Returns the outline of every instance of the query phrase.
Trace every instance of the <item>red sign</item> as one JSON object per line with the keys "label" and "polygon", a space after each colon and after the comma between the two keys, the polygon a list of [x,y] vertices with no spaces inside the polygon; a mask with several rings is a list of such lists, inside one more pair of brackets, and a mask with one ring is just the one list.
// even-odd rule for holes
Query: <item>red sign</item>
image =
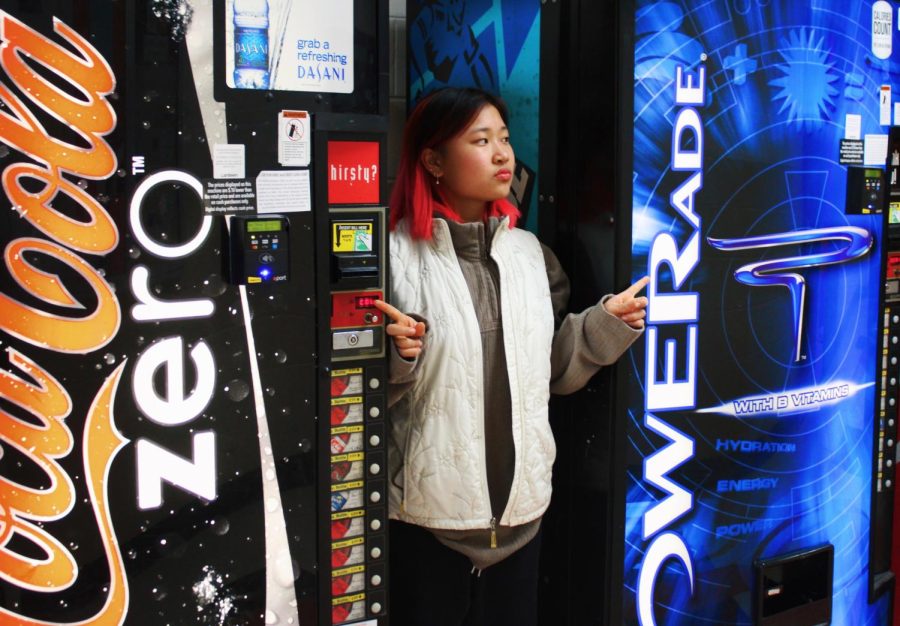
{"label": "red sign", "polygon": [[379,143],[371,141],[329,141],[328,146],[328,204],[378,204],[380,200],[379,169]]}

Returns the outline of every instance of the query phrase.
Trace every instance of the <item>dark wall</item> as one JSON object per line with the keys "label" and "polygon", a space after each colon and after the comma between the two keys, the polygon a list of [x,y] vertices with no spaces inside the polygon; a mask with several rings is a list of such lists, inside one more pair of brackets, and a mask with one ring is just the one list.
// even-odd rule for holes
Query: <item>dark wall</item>
{"label": "dark wall", "polygon": [[[621,3],[580,0],[545,7],[542,17],[542,138],[540,238],[555,250],[572,284],[570,310],[576,312],[596,303],[604,294],[616,292],[627,286],[628,268],[617,264],[617,258],[629,258],[628,250],[617,249],[618,232],[627,232],[630,188],[630,163],[618,155],[620,145],[628,144],[630,110],[621,108],[618,67],[628,60],[620,58],[618,18]],[[541,624],[610,624],[608,615],[619,587],[611,564],[622,561],[610,549],[621,550],[621,523],[613,521],[614,484],[614,396],[615,368],[603,368],[582,391],[567,397],[554,397],[551,404],[551,420],[559,450],[554,472],[554,497],[543,526],[543,553],[540,589]]]}

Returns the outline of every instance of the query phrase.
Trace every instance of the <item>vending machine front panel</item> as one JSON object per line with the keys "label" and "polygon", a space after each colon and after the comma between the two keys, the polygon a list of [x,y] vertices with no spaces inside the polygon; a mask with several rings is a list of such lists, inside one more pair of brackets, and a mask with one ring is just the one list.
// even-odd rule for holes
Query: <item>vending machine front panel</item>
{"label": "vending machine front panel", "polygon": [[625,420],[626,462],[622,622],[631,623],[754,622],[752,563],[830,543],[835,551],[831,617],[834,623],[885,623],[891,595],[873,587],[873,569],[884,564],[871,559],[873,500],[883,337],[882,272],[886,229],[885,152],[870,153],[864,166],[850,172],[841,159],[841,141],[884,137],[893,114],[888,93],[899,77],[896,27],[884,30],[897,14],[887,2],[750,3],[713,2],[700,5],[639,0],[633,3],[633,176],[631,229],[632,277],[649,275],[647,325],[642,347],[632,352],[618,414]]}

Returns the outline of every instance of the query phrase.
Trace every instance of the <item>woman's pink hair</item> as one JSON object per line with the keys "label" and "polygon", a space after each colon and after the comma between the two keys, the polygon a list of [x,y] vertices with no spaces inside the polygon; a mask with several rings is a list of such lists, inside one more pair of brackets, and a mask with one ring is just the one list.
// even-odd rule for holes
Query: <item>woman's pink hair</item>
{"label": "woman's pink hair", "polygon": [[[420,156],[428,148],[437,149],[445,142],[463,132],[486,105],[494,106],[508,126],[508,110],[501,99],[483,90],[471,88],[444,88],[425,96],[412,111],[405,125],[398,171],[391,197],[390,228],[394,230],[399,220],[405,219],[410,236],[414,239],[431,239],[433,215],[437,212],[450,219],[461,221],[460,217],[446,202],[439,190],[435,194]],[[486,211],[485,217],[510,217],[510,228],[515,225],[519,212],[507,199],[493,201]]]}

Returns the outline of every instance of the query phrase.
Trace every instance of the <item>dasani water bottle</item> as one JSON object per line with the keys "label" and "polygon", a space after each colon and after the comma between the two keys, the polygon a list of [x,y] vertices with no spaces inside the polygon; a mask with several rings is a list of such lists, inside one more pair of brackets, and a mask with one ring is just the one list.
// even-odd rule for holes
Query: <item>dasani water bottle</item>
{"label": "dasani water bottle", "polygon": [[249,89],[267,89],[269,85],[268,58],[268,43],[269,9],[267,0],[233,0],[234,26],[234,84],[236,88]]}

